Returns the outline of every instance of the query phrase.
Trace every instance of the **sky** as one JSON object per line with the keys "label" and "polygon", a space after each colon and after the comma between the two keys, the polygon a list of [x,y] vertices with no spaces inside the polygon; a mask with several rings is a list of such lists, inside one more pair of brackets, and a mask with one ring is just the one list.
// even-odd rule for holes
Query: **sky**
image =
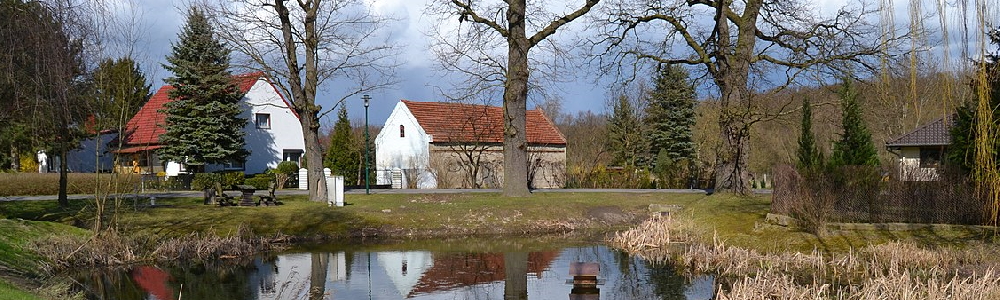
{"label": "sky", "polygon": [[[369,109],[369,124],[379,125],[383,123],[399,100],[404,99],[416,101],[444,101],[435,87],[440,79],[435,73],[427,37],[424,33],[437,18],[424,15],[425,1],[405,0],[366,0],[377,13],[393,15],[400,20],[387,27],[391,40],[402,46],[400,60],[402,64],[397,71],[398,84],[369,94],[372,99]],[[136,57],[153,86],[154,91],[164,84],[162,79],[172,75],[161,66],[171,51],[171,44],[177,41],[177,34],[184,25],[186,10],[184,1],[140,1],[132,3],[136,9],[131,12],[120,11],[120,18],[132,13],[137,14],[143,37],[136,46]],[[564,100],[564,112],[592,110],[596,112],[604,110],[604,91],[582,76],[577,80],[571,80],[556,90]],[[345,92],[337,89],[332,81],[327,81],[317,97],[317,102],[327,108],[332,106],[335,99],[339,99]],[[348,100],[347,106],[350,119],[357,121],[364,120],[363,100],[359,96]],[[332,126],[333,119],[323,121]]]}
{"label": "sky", "polygon": [[[440,86],[441,79],[435,71],[432,54],[429,49],[429,38],[425,33],[438,18],[424,14],[426,1],[414,0],[363,0],[378,14],[392,15],[399,20],[386,26],[391,42],[401,46],[400,67],[397,71],[398,84],[382,90],[371,92],[372,101],[369,112],[370,124],[378,125],[383,123],[395,105],[402,99],[417,101],[445,101],[435,86]],[[120,0],[131,4],[135,9],[128,12],[124,9],[119,11],[119,18],[135,13],[139,28],[143,31],[134,53],[156,90],[170,74],[161,67],[184,22],[185,6],[189,0],[171,1]],[[556,87],[548,91],[562,98],[562,112],[572,114],[581,111],[605,112],[607,94],[605,83],[594,83],[593,73],[576,67],[575,73],[570,73],[565,82],[556,83]],[[321,89],[317,102],[327,108],[332,106],[334,99],[339,99],[345,92],[338,89],[334,82],[328,81]],[[849,0],[813,0],[812,7],[819,14],[832,14]],[[359,121],[364,119],[364,109],[360,96],[348,100],[347,107],[351,120]],[[907,3],[895,1],[897,23],[907,24],[906,12]],[[575,24],[552,37],[558,38],[572,38]],[[580,1],[563,1],[575,7]],[[871,6],[879,4],[869,0]],[[323,121],[332,125],[332,120]],[[529,101],[529,110],[533,104]]]}

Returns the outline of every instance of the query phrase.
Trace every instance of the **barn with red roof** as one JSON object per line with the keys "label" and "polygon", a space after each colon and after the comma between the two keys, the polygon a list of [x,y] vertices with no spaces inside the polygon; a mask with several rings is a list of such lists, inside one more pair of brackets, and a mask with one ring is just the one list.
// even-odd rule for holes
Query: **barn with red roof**
{"label": "barn with red roof", "polygon": [[[206,166],[205,171],[210,172],[224,170],[238,170],[247,174],[262,173],[268,168],[274,168],[279,163],[286,160],[298,162],[304,153],[304,140],[297,114],[292,110],[290,105],[261,71],[232,76],[240,91],[245,93],[239,104],[242,110],[240,117],[248,120],[244,127],[245,149],[251,153],[244,161],[237,161],[227,164]],[[185,171],[183,163],[162,161],[156,156],[156,150],[164,146],[158,137],[165,132],[166,123],[165,104],[174,100],[169,98],[168,93],[175,88],[168,85],[160,88],[126,125],[125,130],[121,136],[122,148],[115,151],[122,157],[118,171],[123,172],[157,173],[164,172],[170,177]]]}
{"label": "barn with red roof", "polygon": [[[484,105],[444,102],[422,102],[401,100],[395,107],[375,141],[377,177],[378,184],[390,184],[395,188],[499,188],[503,179],[503,111],[501,107]],[[561,188],[565,179],[566,139],[541,109],[527,111],[528,166],[529,185],[533,188]]]}

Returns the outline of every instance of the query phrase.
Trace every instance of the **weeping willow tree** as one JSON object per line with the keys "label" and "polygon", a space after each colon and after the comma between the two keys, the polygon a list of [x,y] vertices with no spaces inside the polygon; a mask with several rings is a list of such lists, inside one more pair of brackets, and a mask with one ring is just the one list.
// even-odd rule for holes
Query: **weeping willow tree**
{"label": "weeping willow tree", "polygon": [[[1000,33],[990,29],[991,23],[999,15],[996,0],[960,0],[955,2],[933,1],[931,13],[937,16],[937,37],[941,39],[940,52],[925,55],[940,55],[939,67],[956,75],[946,77],[941,88],[945,90],[944,97],[938,100],[946,120],[951,122],[954,108],[961,100],[954,97],[959,85],[956,80],[971,81],[971,102],[966,104],[968,108],[967,117],[974,120],[966,128],[963,136],[968,138],[961,150],[953,146],[950,151],[960,151],[976,191],[975,195],[985,207],[985,223],[996,226],[1000,217],[1000,170],[997,165],[998,128],[993,98],[997,92],[994,88],[998,86],[997,71],[1000,67],[1000,51],[990,56],[988,48],[991,43],[1000,45]],[[909,0],[908,7],[909,26],[912,33],[909,72],[910,80],[907,95],[913,107],[913,113],[919,115],[922,107],[921,96],[917,92],[917,54],[922,49],[930,49],[928,24],[923,23],[928,20],[925,0]],[[893,0],[881,0],[882,28],[887,32],[891,32],[896,23],[893,19],[894,5]],[[886,88],[879,94],[883,101],[892,101],[894,96],[903,94]],[[959,57],[954,57],[953,45],[959,45]],[[883,61],[883,67],[887,69],[891,63]],[[884,71],[882,79],[886,79],[888,72]],[[974,64],[954,63],[970,61]],[[967,75],[972,78],[963,79]]]}
{"label": "weeping willow tree", "polygon": [[[972,168],[972,177],[976,185],[976,194],[987,206],[988,217],[987,223],[996,226],[1000,215],[1000,169],[998,169],[995,150],[997,145],[998,127],[994,119],[994,108],[991,99],[994,95],[992,82],[996,81],[997,72],[998,56],[986,56],[986,38],[981,38],[978,43],[980,58],[974,80],[977,97],[975,115],[977,121],[973,129],[975,133],[974,146],[974,159],[975,163]],[[977,26],[981,37],[992,36],[994,41],[998,41],[997,32],[987,33],[988,20],[993,20],[986,0],[977,0],[976,4]]]}

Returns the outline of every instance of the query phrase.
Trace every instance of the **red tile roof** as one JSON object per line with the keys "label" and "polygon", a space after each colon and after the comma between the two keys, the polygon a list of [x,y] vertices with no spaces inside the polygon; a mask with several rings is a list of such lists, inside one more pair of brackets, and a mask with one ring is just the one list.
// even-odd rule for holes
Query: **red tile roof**
{"label": "red tile roof", "polygon": [[[165,85],[159,89],[137,113],[134,117],[127,122],[124,135],[124,145],[154,145],[159,143],[159,136],[165,132],[164,128],[166,115],[161,111],[165,109],[165,104],[173,100],[168,97],[169,92],[174,89],[173,86]],[[245,93],[263,76],[263,72],[254,72],[252,73],[242,74],[233,76],[240,91]]]}
{"label": "red tile roof", "polygon": [[[480,105],[440,102],[419,102],[402,100],[421,126],[433,138],[432,142],[470,142],[501,143],[503,139],[503,111],[501,107]],[[527,111],[527,139],[530,144],[565,145],[566,139],[540,109]]]}

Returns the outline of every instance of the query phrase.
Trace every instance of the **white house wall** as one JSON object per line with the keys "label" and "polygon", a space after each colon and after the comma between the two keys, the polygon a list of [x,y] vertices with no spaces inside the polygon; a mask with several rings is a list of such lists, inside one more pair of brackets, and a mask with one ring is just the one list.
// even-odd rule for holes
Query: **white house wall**
{"label": "white house wall", "polygon": [[[245,147],[250,153],[245,162],[244,173],[249,174],[261,173],[269,168],[273,169],[282,161],[285,150],[305,150],[304,139],[299,120],[288,105],[270,83],[262,77],[248,91],[240,103],[242,113],[238,116],[247,120],[244,130],[246,143]],[[257,128],[254,116],[259,113],[265,113],[270,114],[271,123],[269,128]],[[206,167],[207,172],[222,170],[221,166],[214,165]]]}
{"label": "white house wall", "polygon": [[[392,184],[392,172],[401,172],[407,169],[415,169],[419,172],[417,184],[418,188],[428,189],[436,187],[436,183],[427,168],[429,155],[428,148],[431,138],[417,122],[415,118],[403,102],[398,102],[375,140],[376,148],[376,156],[377,184]],[[407,187],[406,176],[399,174],[398,178],[402,179],[402,182],[396,182],[403,187]],[[404,137],[400,137],[399,125],[404,125]]]}
{"label": "white house wall", "polygon": [[938,173],[936,168],[920,168],[920,147],[906,147],[901,149],[900,150],[899,166],[900,178],[904,181],[930,181],[938,179]]}

